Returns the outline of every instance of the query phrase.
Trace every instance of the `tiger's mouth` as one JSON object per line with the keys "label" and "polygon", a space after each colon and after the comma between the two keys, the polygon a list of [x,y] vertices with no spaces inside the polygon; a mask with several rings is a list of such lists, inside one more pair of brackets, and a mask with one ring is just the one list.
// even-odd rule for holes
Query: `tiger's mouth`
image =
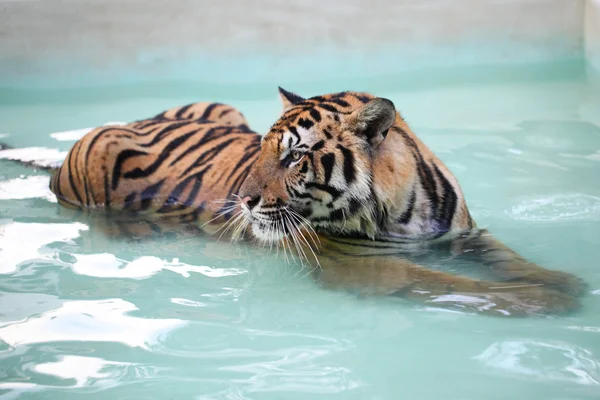
{"label": "tiger's mouth", "polygon": [[250,225],[252,233],[258,240],[267,244],[276,244],[284,239],[302,232],[306,227],[310,226],[310,222],[294,210],[286,206],[280,206],[273,209],[265,210],[251,210],[242,205],[242,210],[246,223]]}
{"label": "tiger's mouth", "polygon": [[242,204],[242,212],[243,218],[239,225],[242,225],[244,230],[250,226],[252,235],[263,245],[277,248],[282,247],[284,254],[289,251],[292,254],[296,254],[300,260],[308,260],[307,254],[312,254],[316,261],[315,249],[318,238],[311,224],[308,220],[295,210],[287,206],[279,206],[275,208],[266,210],[251,210]]}

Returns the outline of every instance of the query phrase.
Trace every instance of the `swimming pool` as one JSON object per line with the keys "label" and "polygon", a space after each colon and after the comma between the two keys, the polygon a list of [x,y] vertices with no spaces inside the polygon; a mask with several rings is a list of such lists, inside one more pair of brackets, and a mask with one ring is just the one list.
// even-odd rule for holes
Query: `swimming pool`
{"label": "swimming pool", "polygon": [[[301,270],[264,251],[200,237],[181,240],[167,238],[128,242],[112,240],[98,232],[82,217],[59,208],[47,187],[49,175],[0,159],[0,398],[120,398],[217,398],[290,399],[321,398],[374,399],[400,398],[513,399],[548,398],[591,399],[600,396],[600,272],[597,265],[600,252],[600,138],[599,99],[585,77],[582,63],[571,63],[496,70],[474,69],[462,77],[424,74],[358,82],[340,79],[334,88],[308,84],[288,88],[303,95],[315,95],[328,90],[362,89],[392,99],[416,133],[437,153],[459,179],[474,218],[512,248],[544,267],[572,272],[591,284],[580,312],[557,318],[500,319],[424,307],[396,299],[366,298],[321,289]],[[37,147],[49,148],[48,158],[71,147],[74,135],[63,132],[110,122],[143,118],[172,106],[203,100],[221,100],[239,108],[257,131],[264,133],[281,112],[275,86],[258,85],[252,96],[243,91],[224,92],[200,85],[158,84],[95,89],[9,90],[0,93],[0,140],[18,148]]]}

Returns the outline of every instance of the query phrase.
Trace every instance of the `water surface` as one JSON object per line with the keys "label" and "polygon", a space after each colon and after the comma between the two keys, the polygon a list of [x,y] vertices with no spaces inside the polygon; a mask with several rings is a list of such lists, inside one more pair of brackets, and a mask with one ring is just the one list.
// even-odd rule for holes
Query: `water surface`
{"label": "water surface", "polygon": [[[573,272],[591,284],[580,312],[561,318],[500,319],[428,308],[397,299],[367,299],[321,289],[303,271],[264,251],[198,237],[126,241],[105,237],[84,219],[60,208],[47,188],[48,174],[0,160],[0,398],[39,399],[111,398],[296,399],[414,399],[596,399],[600,397],[600,190],[600,126],[598,100],[578,71],[569,74],[493,80],[470,84],[468,79],[435,86],[422,76],[419,84],[364,82],[357,88],[347,81],[332,90],[365,89],[392,100],[419,136],[443,159],[460,180],[475,220],[520,253],[545,267]],[[219,100],[240,107],[256,131],[265,132],[281,111],[274,84],[270,97],[245,98],[243,92],[219,96],[219,92],[191,87],[179,96],[166,84],[103,90],[0,92],[0,140],[17,147],[45,147],[49,158],[71,147],[73,134],[55,134],[114,121],[127,121],[147,117],[169,107],[202,100]],[[319,94],[318,86],[286,88],[307,96]]]}

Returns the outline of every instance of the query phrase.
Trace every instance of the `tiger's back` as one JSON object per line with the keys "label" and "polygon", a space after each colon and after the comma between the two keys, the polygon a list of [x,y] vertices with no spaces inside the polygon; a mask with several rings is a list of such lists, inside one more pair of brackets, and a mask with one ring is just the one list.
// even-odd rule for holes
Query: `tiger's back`
{"label": "tiger's back", "polygon": [[123,126],[107,126],[96,128],[78,141],[71,149],[62,165],[51,178],[50,187],[61,204],[73,208],[92,210],[128,212],[156,217],[175,218],[182,222],[193,222],[209,219],[229,205],[223,199],[231,199],[245,178],[260,149],[260,136],[249,128],[246,120],[242,114],[231,106],[218,103],[196,103],[166,111],[151,118],[134,122]]}

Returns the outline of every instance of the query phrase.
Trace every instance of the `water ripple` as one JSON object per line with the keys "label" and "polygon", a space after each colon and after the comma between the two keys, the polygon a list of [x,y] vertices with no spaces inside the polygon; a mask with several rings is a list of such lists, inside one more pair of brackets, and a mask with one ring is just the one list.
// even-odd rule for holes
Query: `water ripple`
{"label": "water ripple", "polygon": [[80,223],[28,223],[12,222],[4,225],[0,225],[0,274],[9,274],[14,272],[18,269],[18,265],[25,261],[38,258],[48,259],[57,254],[56,249],[48,249],[44,246],[57,241],[67,241],[72,240],[80,236],[80,232],[88,229],[87,225]]}
{"label": "water ripple", "polygon": [[33,318],[3,323],[0,329],[0,339],[12,347],[26,344],[68,341],[117,342],[133,347],[147,349],[160,342],[161,338],[173,330],[186,325],[185,321],[177,319],[148,319],[134,317],[126,314],[139,309],[134,304],[120,299],[107,299],[99,301],[68,301],[63,303],[60,308],[45,312]]}
{"label": "water ripple", "polygon": [[526,200],[515,206],[507,213],[510,217],[517,220],[534,221],[553,221],[580,219],[589,219],[591,214],[600,213],[600,197],[577,193],[573,194],[560,194],[534,198]]}
{"label": "water ripple", "polygon": [[593,354],[587,349],[567,344],[559,343],[555,344],[530,340],[514,341],[507,341],[494,343],[474,358],[491,368],[518,375],[552,381],[567,381],[584,385],[600,385],[600,361],[594,358]]}
{"label": "water ripple", "polygon": [[138,364],[127,362],[120,362],[108,361],[100,358],[66,355],[61,357],[58,361],[33,365],[33,371],[39,373],[56,377],[62,380],[75,381],[67,386],[71,388],[90,387],[107,387],[116,385],[123,376],[127,375],[126,370]]}

